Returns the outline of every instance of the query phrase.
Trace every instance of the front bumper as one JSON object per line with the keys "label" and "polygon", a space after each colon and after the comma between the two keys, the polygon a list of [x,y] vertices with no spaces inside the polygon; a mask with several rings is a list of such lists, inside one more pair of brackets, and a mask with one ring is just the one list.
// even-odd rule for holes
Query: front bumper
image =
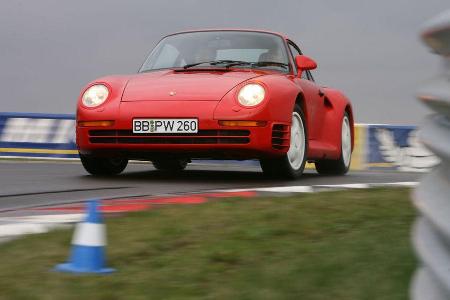
{"label": "front bumper", "polygon": [[150,159],[162,156],[170,156],[196,158],[231,159],[250,159],[280,156],[287,152],[289,145],[289,125],[269,122],[265,127],[230,127],[220,126],[216,120],[199,120],[199,132],[195,134],[133,134],[130,126],[126,128],[109,128],[77,127],[77,143],[80,153],[101,156],[121,156],[136,159]]}
{"label": "front bumper", "polygon": [[[114,120],[114,127],[84,127],[77,125],[77,145],[80,153],[103,156],[122,156],[135,159],[151,159],[158,156],[171,156],[195,158],[242,159],[249,159],[280,156],[286,153],[289,147],[290,128],[288,123],[268,121],[270,118],[268,114],[252,115],[248,112],[241,112],[222,118],[222,113],[217,113],[218,101],[137,101],[133,102],[121,102],[119,106],[114,109],[102,111],[79,109],[77,116],[77,121]],[[197,118],[199,122],[199,132],[195,134],[132,134],[132,120],[136,118]],[[265,127],[246,127],[224,126],[218,125],[220,120],[250,120],[267,121]]]}

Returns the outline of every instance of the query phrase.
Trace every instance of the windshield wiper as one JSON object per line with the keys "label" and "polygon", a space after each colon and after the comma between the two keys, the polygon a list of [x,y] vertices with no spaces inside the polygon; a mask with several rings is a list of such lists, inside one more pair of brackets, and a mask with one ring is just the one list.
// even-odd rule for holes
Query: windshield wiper
{"label": "windshield wiper", "polygon": [[[195,63],[185,65],[184,67],[183,65],[183,69],[187,69],[198,65],[205,64],[209,64],[215,66],[221,64],[232,64],[236,63],[243,64],[247,64],[249,63],[244,61],[228,60],[214,60],[210,61],[207,61]],[[228,67],[228,65],[224,66],[227,67]]]}
{"label": "windshield wiper", "polygon": [[248,62],[240,61],[242,62],[235,61],[237,62],[231,62],[224,67],[228,68],[233,66],[246,65],[250,65],[251,67],[266,66],[278,66],[283,68],[288,69],[288,64],[278,62],[268,61],[252,62]]}
{"label": "windshield wiper", "polygon": [[252,62],[233,60],[212,60],[214,61],[209,61],[201,62],[190,64],[183,66],[183,69],[187,69],[196,66],[203,64],[209,64],[214,66],[223,64],[225,68],[229,68],[233,66],[237,66],[248,65],[252,67],[267,66],[277,66],[281,67],[285,69],[289,69],[288,64],[278,62],[268,61]]}

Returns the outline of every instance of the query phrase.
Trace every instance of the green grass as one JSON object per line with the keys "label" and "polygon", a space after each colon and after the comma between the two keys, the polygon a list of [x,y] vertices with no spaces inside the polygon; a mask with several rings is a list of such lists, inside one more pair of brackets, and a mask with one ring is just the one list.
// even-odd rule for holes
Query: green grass
{"label": "green grass", "polygon": [[409,202],[409,189],[374,189],[365,190],[303,194],[296,197],[282,198],[227,199],[191,206],[168,206],[150,211],[130,214],[125,217],[108,219],[108,265],[119,269],[115,274],[105,276],[64,274],[50,271],[54,265],[65,261],[68,255],[71,231],[61,230],[41,235],[30,236],[0,246],[0,298],[5,299],[407,299],[409,282],[415,266],[415,260],[410,243],[410,229],[415,213]]}

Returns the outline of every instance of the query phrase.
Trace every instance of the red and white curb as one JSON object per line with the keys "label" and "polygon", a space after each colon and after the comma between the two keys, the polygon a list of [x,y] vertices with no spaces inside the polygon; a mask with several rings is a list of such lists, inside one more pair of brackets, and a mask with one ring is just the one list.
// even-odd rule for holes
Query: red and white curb
{"label": "red and white curb", "polygon": [[[365,189],[379,187],[415,187],[419,182],[395,182],[391,183],[363,183],[328,185],[261,187],[238,189],[217,190],[200,194],[178,195],[159,197],[133,197],[121,199],[105,200],[101,201],[100,211],[108,216],[129,212],[148,210],[161,205],[199,204],[204,203],[210,200],[216,200],[220,198],[241,197],[250,198],[262,195],[277,194],[313,193],[317,192],[353,189]],[[81,221],[84,217],[85,203],[75,203],[60,205],[39,207],[23,209],[12,212],[0,214],[0,241],[4,241],[28,234],[44,233],[56,228],[65,227]]]}
{"label": "red and white curb", "polygon": [[[46,206],[30,208],[26,208],[11,212],[0,214],[0,242],[12,239],[28,234],[44,233],[56,228],[66,227],[82,221],[84,217],[85,203],[74,203],[69,204]],[[257,193],[249,191],[243,191],[239,192],[212,192],[199,194],[183,195],[176,195],[160,197],[134,197],[100,201],[100,205],[99,210],[107,216],[120,214],[128,212],[148,210],[161,205],[179,205],[183,204],[187,205],[200,204],[212,199],[235,197],[254,197]]]}

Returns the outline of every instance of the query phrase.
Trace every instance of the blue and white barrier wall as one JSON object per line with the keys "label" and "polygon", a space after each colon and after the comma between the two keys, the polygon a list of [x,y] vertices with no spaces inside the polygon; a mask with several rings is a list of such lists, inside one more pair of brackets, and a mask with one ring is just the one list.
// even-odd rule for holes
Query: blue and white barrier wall
{"label": "blue and white barrier wall", "polygon": [[417,135],[418,131],[415,126],[374,125],[367,125],[366,132],[367,136],[365,148],[366,157],[365,162],[366,169],[387,169],[400,171],[419,172],[424,172],[429,170],[439,162],[436,156],[426,148],[422,144],[419,140]]}
{"label": "blue and white barrier wall", "polygon": [[[52,158],[73,159],[78,158],[75,141],[75,119],[74,115],[52,114],[18,113],[0,113],[0,157]],[[357,124],[355,128],[355,147],[353,155],[351,169],[356,170],[378,170],[415,171],[421,172],[426,171],[438,163],[438,159],[420,143],[417,137],[417,129],[413,126],[402,126],[371,124]],[[308,168],[315,167],[308,164]]]}
{"label": "blue and white barrier wall", "polygon": [[53,114],[17,113],[0,113],[0,156],[5,157],[24,157],[31,158],[35,157],[42,158],[78,158],[78,153],[75,142],[75,118],[73,115]]}

